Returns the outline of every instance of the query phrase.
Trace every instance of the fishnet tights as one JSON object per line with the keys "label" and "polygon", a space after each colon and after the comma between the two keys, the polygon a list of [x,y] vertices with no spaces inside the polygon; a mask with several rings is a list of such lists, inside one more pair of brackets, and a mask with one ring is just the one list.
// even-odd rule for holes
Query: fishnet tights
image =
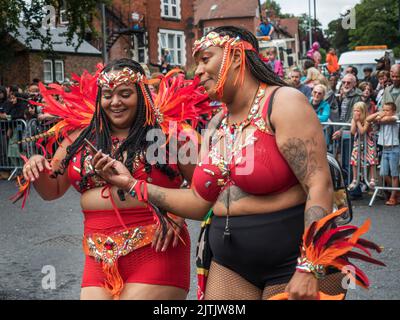
{"label": "fishnet tights", "polygon": [[[284,292],[287,284],[282,284],[266,287],[262,290],[255,286],[233,271],[212,261],[210,267],[205,296],[205,300],[265,300],[277,294]],[[327,277],[319,282],[320,291],[330,295],[336,295],[347,292],[341,287],[342,279],[345,275],[340,273],[336,273],[327,276]]]}

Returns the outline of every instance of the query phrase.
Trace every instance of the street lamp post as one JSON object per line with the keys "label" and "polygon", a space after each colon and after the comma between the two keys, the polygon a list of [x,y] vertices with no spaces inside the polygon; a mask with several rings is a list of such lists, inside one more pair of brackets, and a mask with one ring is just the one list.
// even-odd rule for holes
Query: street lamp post
{"label": "street lamp post", "polygon": [[102,48],[103,62],[105,65],[108,63],[107,46],[107,38],[106,23],[105,6],[104,2],[102,5],[101,3],[102,26],[102,32],[103,44]]}
{"label": "street lamp post", "polygon": [[308,0],[309,8],[309,48],[311,48],[312,44],[312,33],[311,16],[311,0]]}

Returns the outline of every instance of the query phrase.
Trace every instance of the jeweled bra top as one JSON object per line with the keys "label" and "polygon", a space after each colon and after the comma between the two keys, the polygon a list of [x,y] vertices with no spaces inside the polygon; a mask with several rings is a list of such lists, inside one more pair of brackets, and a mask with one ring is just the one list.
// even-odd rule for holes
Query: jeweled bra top
{"label": "jeweled bra top", "polygon": [[[230,185],[236,185],[243,191],[252,195],[260,195],[277,194],[286,191],[299,183],[296,177],[285,159],[280,152],[276,143],[276,139],[274,135],[267,126],[265,121],[267,114],[269,102],[271,96],[269,96],[261,112],[252,118],[249,125],[255,128],[254,134],[247,137],[245,142],[236,150],[237,154],[228,162],[218,151],[216,146],[226,133],[226,132],[220,128],[227,125],[227,112],[220,125],[212,139],[210,151],[206,157],[199,163],[194,172],[192,186],[203,199],[210,202],[215,202],[222,191]],[[247,170],[248,163],[246,159],[247,146],[254,146],[254,163],[253,170]]]}

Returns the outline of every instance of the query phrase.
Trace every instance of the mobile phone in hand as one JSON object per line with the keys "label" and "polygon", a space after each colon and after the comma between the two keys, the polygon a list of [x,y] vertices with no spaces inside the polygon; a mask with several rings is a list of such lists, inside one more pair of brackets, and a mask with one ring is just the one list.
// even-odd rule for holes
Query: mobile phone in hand
{"label": "mobile phone in hand", "polygon": [[89,147],[95,154],[99,152],[99,151],[89,140],[85,138],[84,140]]}

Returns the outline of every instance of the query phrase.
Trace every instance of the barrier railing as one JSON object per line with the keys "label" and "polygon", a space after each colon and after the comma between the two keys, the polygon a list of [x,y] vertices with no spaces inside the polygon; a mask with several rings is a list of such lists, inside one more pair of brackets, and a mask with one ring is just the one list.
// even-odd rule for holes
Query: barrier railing
{"label": "barrier railing", "polygon": [[21,144],[16,144],[16,142],[22,140],[26,135],[28,133],[26,120],[18,119],[16,120],[9,120],[11,121],[3,120],[0,121],[0,170],[11,170],[12,172],[8,179],[11,180],[18,170],[21,170],[23,165],[23,161],[20,157],[21,153],[28,154],[27,145],[23,143]]}
{"label": "barrier railing", "polygon": [[[373,177],[376,182],[375,186],[371,186],[371,175],[370,177],[371,169],[370,170],[371,165],[368,161],[368,151],[369,147],[368,143],[368,139],[372,139],[372,148],[379,149],[378,146],[377,132],[368,137],[367,133],[362,135],[358,133],[357,142],[358,140],[356,163],[357,161],[355,176],[352,171],[351,161],[354,142],[354,138],[351,134],[350,130],[346,130],[352,126],[347,123],[322,122],[328,150],[332,152],[341,164],[345,172],[346,179],[349,186],[352,175],[355,182],[354,187],[357,187],[363,178],[365,185],[371,190],[375,190],[368,206],[372,206],[377,196],[380,191],[394,191],[392,190],[400,191],[400,187],[396,188],[386,186],[384,177],[380,177],[376,165],[373,165]],[[331,140],[332,133],[342,128],[342,134],[339,140]],[[400,121],[396,121],[398,125],[400,125]],[[345,157],[343,152],[347,152]],[[340,147],[340,154],[338,150]],[[348,142],[345,143],[346,139]]]}

